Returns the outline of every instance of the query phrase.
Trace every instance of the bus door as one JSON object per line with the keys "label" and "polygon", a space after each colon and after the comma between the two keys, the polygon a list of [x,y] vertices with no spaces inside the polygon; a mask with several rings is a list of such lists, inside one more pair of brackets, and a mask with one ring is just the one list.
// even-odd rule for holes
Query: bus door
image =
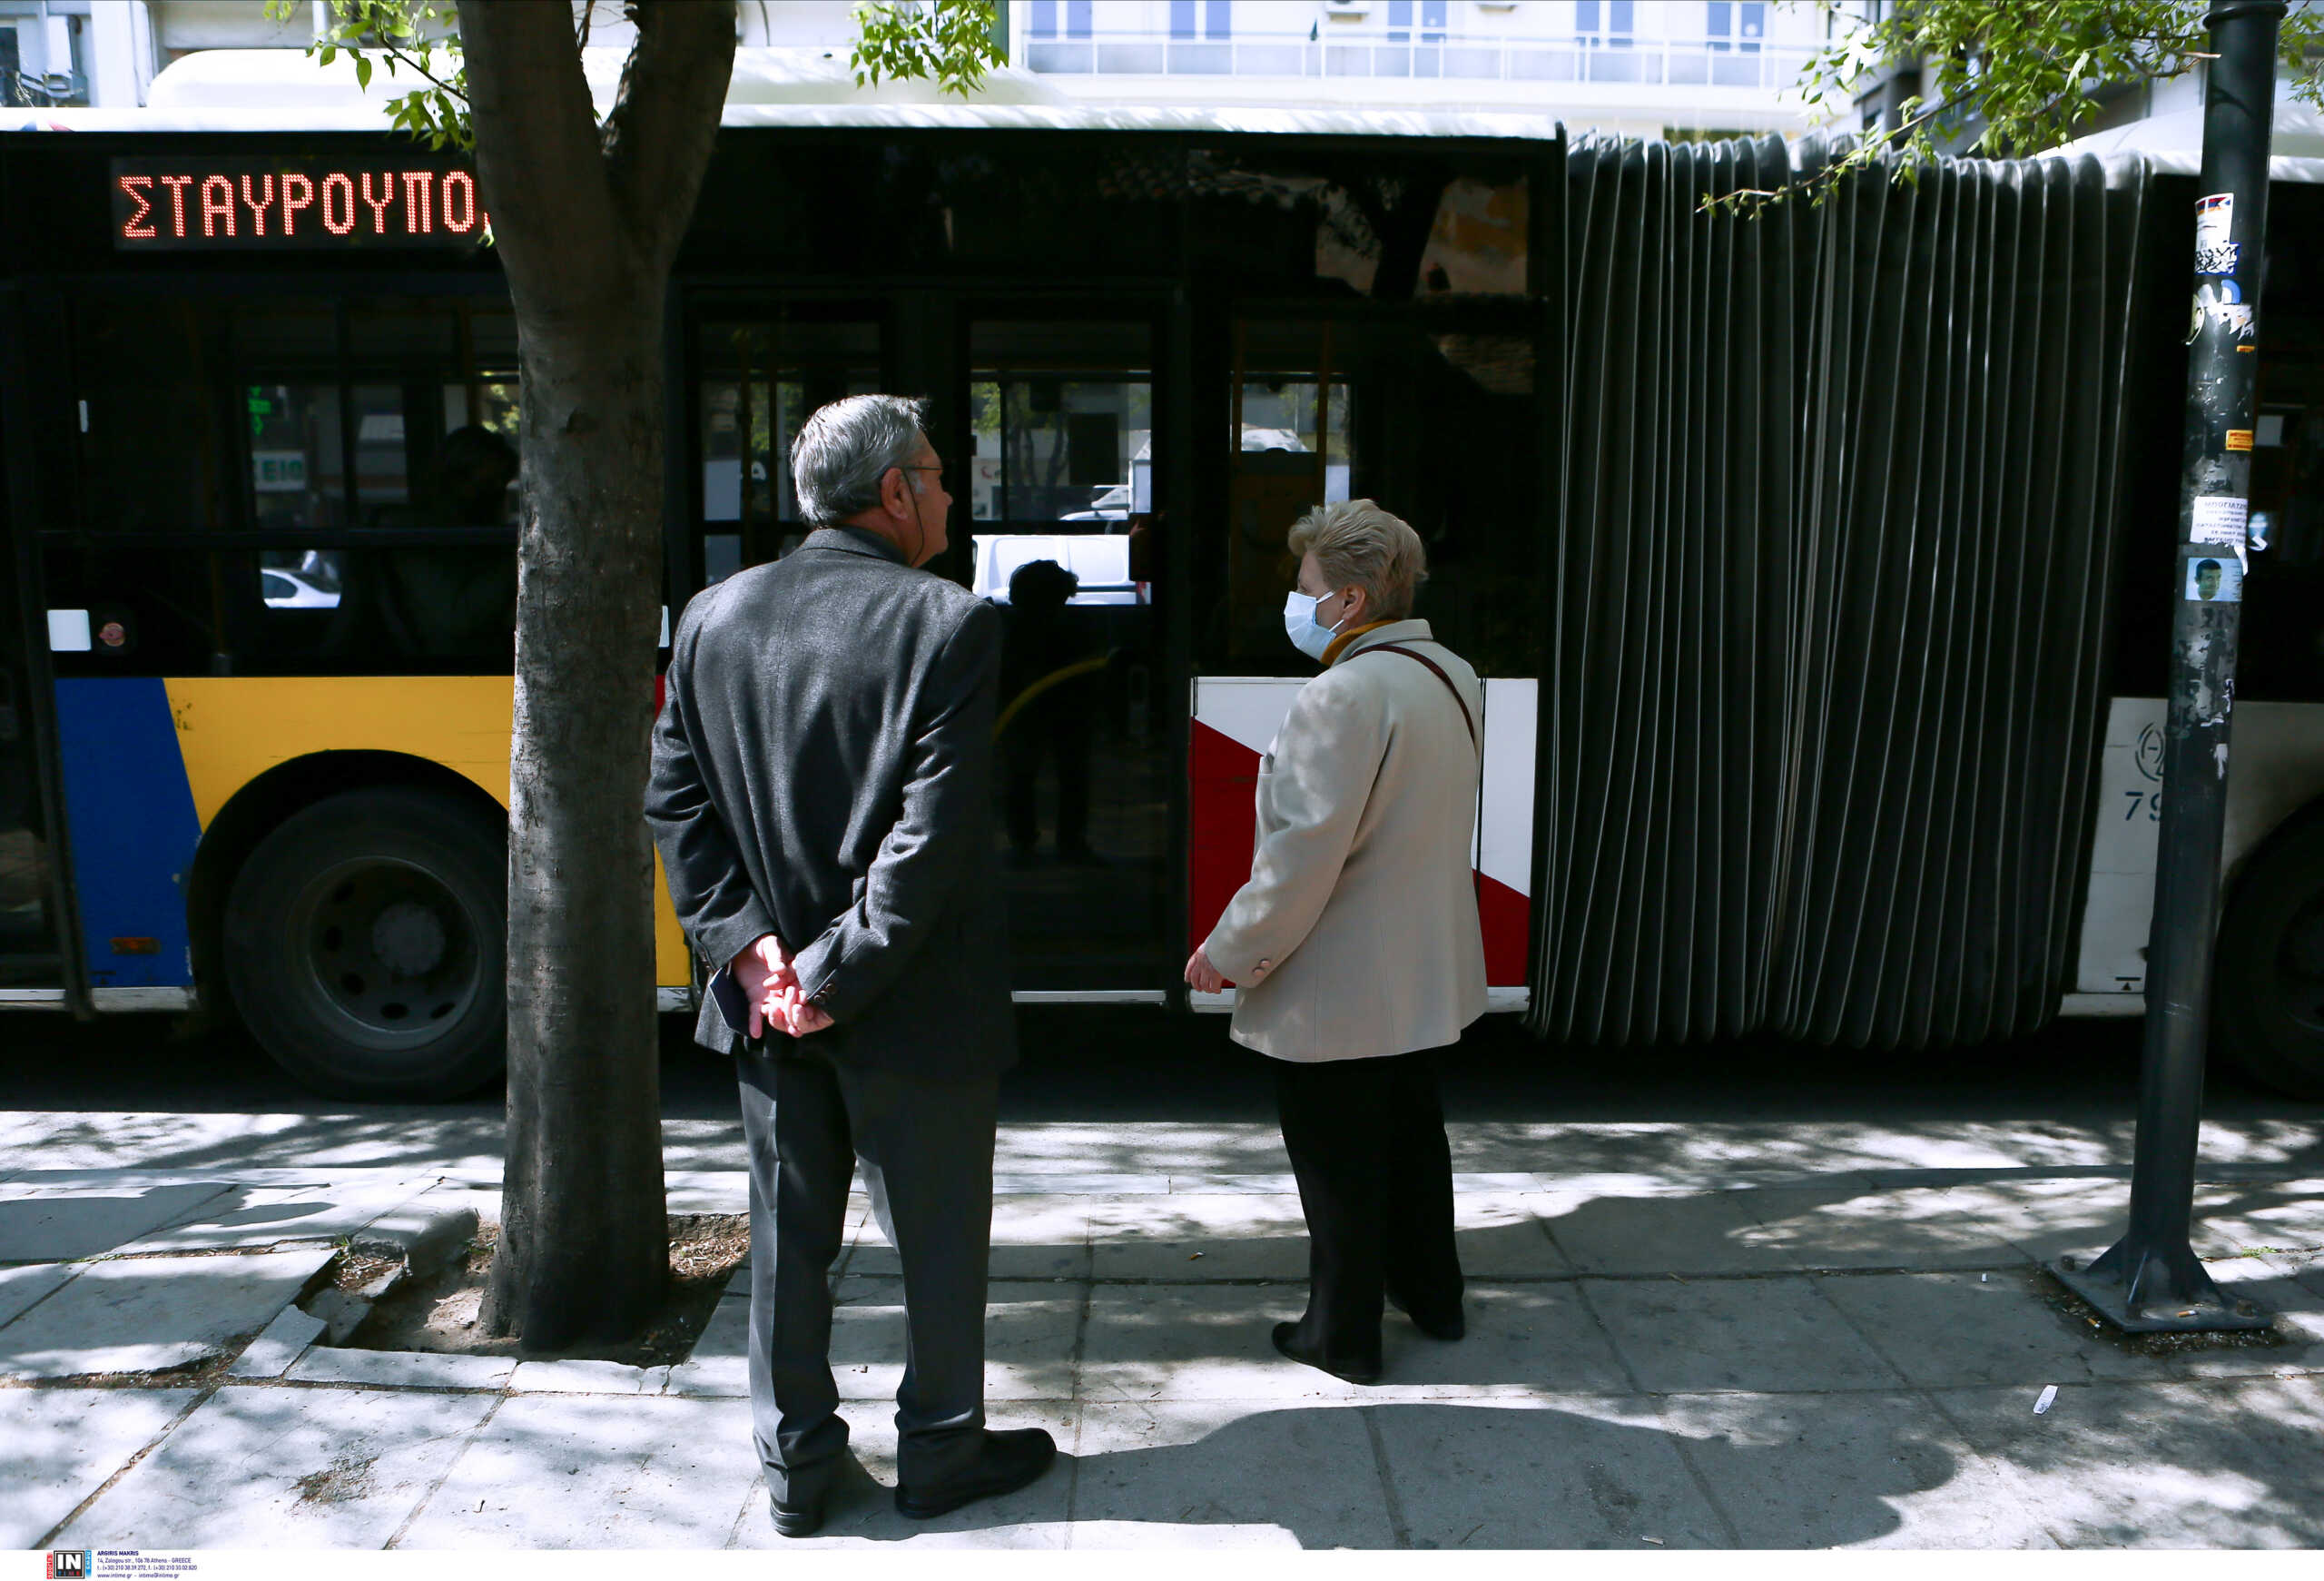
{"label": "bus door", "polygon": [[[1492,305],[1445,312],[1405,311],[1339,316],[1247,311],[1230,324],[1225,507],[1220,529],[1196,546],[1195,710],[1190,756],[1189,943],[1200,943],[1249,872],[1256,765],[1314,667],[1288,644],[1281,621],[1297,567],[1285,542],[1289,529],[1310,508],[1367,498],[1412,524],[1426,544],[1429,574],[1413,611],[1484,680],[1482,787],[1474,855],[1489,983],[1497,1009],[1523,1004],[1530,938],[1537,699],[1550,622],[1544,568],[1553,511],[1534,390],[1539,325],[1524,307]],[[1226,997],[1196,996],[1197,1008],[1223,1008]]]}
{"label": "bus door", "polygon": [[[29,420],[12,343],[7,381],[13,392],[0,424],[11,487],[0,505],[0,998],[27,1003],[64,1002],[64,994],[55,912],[59,893],[47,818],[44,815],[38,723],[45,712],[38,707],[35,642],[89,647],[86,612],[59,611],[51,618],[34,603],[25,582],[34,560],[27,547],[37,523],[26,519],[34,509],[26,426]],[[7,298],[10,321],[23,323],[14,295]]]}
{"label": "bus door", "polygon": [[789,302],[753,311],[704,310],[698,320],[695,349],[698,484],[694,499],[695,525],[684,586],[704,588],[743,568],[780,558],[812,529],[801,520],[789,468],[790,445],[810,412],[832,400],[887,389],[886,325],[882,308],[868,303]]}
{"label": "bus door", "polygon": [[1171,855],[1177,727],[1184,694],[1164,682],[1162,533],[1168,529],[1154,370],[1156,324],[1146,318],[1079,318],[967,313],[965,433],[946,450],[950,489],[966,501],[973,590],[1002,609],[1006,628],[997,722],[995,835],[1006,883],[1019,999],[1162,1001],[1175,972]]}

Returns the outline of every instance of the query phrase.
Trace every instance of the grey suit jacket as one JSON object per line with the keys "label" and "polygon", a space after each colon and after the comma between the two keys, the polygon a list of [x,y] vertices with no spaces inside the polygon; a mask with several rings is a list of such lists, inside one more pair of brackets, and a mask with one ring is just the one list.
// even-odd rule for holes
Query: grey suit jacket
{"label": "grey suit jacket", "polygon": [[[991,739],[1002,626],[998,611],[955,584],[908,567],[885,541],[852,529],[821,529],[783,560],[740,572],[694,598],[674,633],[665,705],[655,726],[646,811],[687,939],[714,970],[770,931],[794,954],[802,987],[835,1023],[811,1037],[837,1062],[935,1080],[964,1080],[1005,1069],[1016,1058],[1003,901],[990,827]],[[706,995],[695,1035],[704,1046],[732,1053],[742,1042]]]}

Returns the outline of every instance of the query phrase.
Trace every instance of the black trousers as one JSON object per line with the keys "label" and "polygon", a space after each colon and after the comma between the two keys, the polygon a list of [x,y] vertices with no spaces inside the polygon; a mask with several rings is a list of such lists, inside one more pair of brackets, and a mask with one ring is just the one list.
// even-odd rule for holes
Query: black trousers
{"label": "black trousers", "polygon": [[1313,1063],[1275,1061],[1280,1124],[1296,1179],[1310,1240],[1310,1298],[1297,1342],[1336,1363],[1375,1369],[1380,1358],[1384,1292],[1392,1289],[1416,1320],[1444,1322],[1459,1312],[1464,1284],[1455,1247],[1452,1173],[1433,1050],[1401,1055]]}
{"label": "black trousers", "polygon": [[943,1481],[972,1462],[983,1444],[984,1332],[999,1079],[943,1083],[841,1067],[816,1051],[813,1037],[738,1054],[741,1109],[749,1162],[752,1259],[750,1383],[755,1442],[774,1497],[794,1503],[825,1491],[842,1463],[848,1438],[829,1360],[832,1309],[828,1274],[843,1240],[847,1196],[859,1158],[902,1266],[907,1322],[906,1369],[897,1398],[898,1477],[908,1487]]}

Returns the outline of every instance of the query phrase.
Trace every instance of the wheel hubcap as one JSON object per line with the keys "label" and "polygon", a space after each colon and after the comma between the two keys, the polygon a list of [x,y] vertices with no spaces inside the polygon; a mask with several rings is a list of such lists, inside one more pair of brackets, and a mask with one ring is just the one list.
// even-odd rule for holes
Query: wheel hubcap
{"label": "wheel hubcap", "polygon": [[366,1046],[382,1049],[415,1048],[434,1042],[458,1018],[478,992],[481,958],[475,923],[465,905],[436,874],[407,863],[368,858],[341,865],[318,876],[301,894],[293,935],[303,942],[309,993],[345,1035]]}

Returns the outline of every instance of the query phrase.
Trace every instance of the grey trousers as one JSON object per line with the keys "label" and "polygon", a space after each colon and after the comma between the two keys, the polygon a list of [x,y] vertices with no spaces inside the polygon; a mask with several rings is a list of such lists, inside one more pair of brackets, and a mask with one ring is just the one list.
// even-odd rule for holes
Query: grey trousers
{"label": "grey trousers", "polygon": [[737,1056],[742,1116],[749,1160],[752,1256],[750,1384],[755,1442],[774,1497],[793,1503],[820,1496],[843,1464],[848,1437],[829,1359],[832,1311],[828,1273],[843,1242],[848,1191],[859,1158],[880,1219],[901,1261],[907,1319],[906,1368],[897,1398],[899,1480],[910,1487],[941,1483],[973,1462],[983,1443],[984,1327],[998,1078],[945,1083],[843,1068],[819,1052],[812,1037],[773,1049],[748,1048]]}

